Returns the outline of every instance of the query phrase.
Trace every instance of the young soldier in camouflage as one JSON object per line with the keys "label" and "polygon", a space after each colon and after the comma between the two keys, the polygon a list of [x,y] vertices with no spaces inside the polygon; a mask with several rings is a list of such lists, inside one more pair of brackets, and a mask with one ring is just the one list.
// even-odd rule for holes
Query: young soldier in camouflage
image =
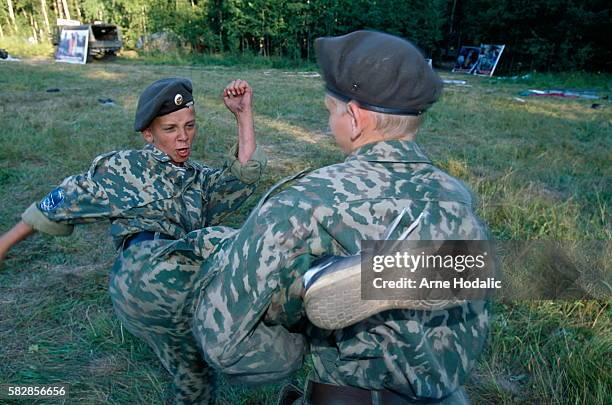
{"label": "young soldier in camouflage", "polygon": [[[198,288],[193,317],[194,334],[210,365],[239,381],[254,383],[271,382],[289,376],[301,367],[305,355],[309,352],[315,364],[303,403],[313,404],[352,404],[467,403],[467,396],[461,387],[484,345],[489,325],[488,305],[481,301],[466,302],[443,310],[397,309],[382,311],[342,329],[327,330],[316,327],[306,319],[303,276],[315,260],[330,255],[350,255],[360,251],[360,241],[379,239],[393,219],[405,208],[408,216],[398,229],[398,235],[422,214],[420,221],[408,240],[487,240],[487,230],[474,213],[471,193],[462,183],[434,166],[414,141],[421,121],[421,114],[437,100],[441,91],[441,81],[414,46],[406,41],[383,33],[361,31],[339,37],[318,39],[315,45],[327,92],[325,101],[329,114],[329,124],[339,146],[348,156],[344,162],[317,170],[294,182],[272,197],[266,196],[251,214],[241,229],[222,240],[201,230],[196,240],[198,252],[214,252],[201,266],[206,278]],[[336,286],[339,295],[343,287],[341,283]]]}
{"label": "young soldier in camouflage", "polygon": [[[36,231],[58,236],[70,234],[75,225],[108,219],[111,223],[111,233],[119,254],[111,274],[111,286],[120,285],[124,288],[139,288],[124,279],[125,273],[151,281],[161,279],[174,285],[170,295],[160,298],[170,300],[185,292],[180,288],[196,276],[200,261],[194,254],[177,252],[159,259],[158,252],[173,240],[199,228],[218,224],[223,217],[237,209],[253,191],[266,163],[265,154],[256,147],[251,106],[252,89],[245,81],[237,80],[229,84],[224,91],[224,103],[235,116],[238,124],[238,144],[227,158],[225,166],[219,170],[190,160],[191,147],[197,131],[191,84],[187,79],[169,78],[157,81],[142,92],[136,112],[135,130],[141,132],[147,144],[142,150],[115,151],[96,157],[87,173],[67,178],[42,201],[29,207],[22,216],[22,221],[0,238],[0,262],[12,246]],[[211,394],[199,388],[211,386],[200,382],[207,379],[210,372],[202,360],[193,342],[177,355],[189,358],[189,370],[183,369],[170,357],[164,355],[167,340],[177,337],[179,329],[175,328],[172,335],[145,336],[174,378],[177,397],[196,401]],[[173,311],[172,316],[178,319],[182,316],[179,308],[165,307],[159,311]],[[142,337],[141,331],[129,328],[132,333]],[[195,386],[184,374],[198,380]]]}

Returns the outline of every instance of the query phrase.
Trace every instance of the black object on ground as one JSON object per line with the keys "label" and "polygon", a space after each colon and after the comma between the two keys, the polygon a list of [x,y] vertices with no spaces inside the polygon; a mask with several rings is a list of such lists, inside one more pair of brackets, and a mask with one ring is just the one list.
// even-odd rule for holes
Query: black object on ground
{"label": "black object on ground", "polygon": [[115,105],[115,103],[113,99],[108,98],[104,99],[105,98],[101,98],[97,100],[104,105]]}
{"label": "black object on ground", "polygon": [[8,53],[5,49],[1,49],[0,47],[0,59],[7,59],[8,57]]}
{"label": "black object on ground", "polygon": [[601,108],[601,105],[596,103],[593,103],[590,108],[594,109],[598,109]]}
{"label": "black object on ground", "polygon": [[49,93],[60,92],[60,89],[58,88],[50,88],[45,91]]}

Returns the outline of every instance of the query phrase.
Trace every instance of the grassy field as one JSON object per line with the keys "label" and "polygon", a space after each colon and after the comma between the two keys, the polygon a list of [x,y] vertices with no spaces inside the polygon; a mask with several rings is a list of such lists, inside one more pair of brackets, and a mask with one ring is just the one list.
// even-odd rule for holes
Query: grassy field
{"label": "grassy field", "polygon": [[[343,159],[328,133],[321,80],[295,71],[202,65],[187,66],[105,63],[77,66],[42,61],[0,64],[0,232],[7,230],[31,202],[40,199],[65,176],[86,170],[93,157],[108,150],[142,147],[142,138],[131,131],[135,106],[141,88],[163,76],[185,76],[194,82],[200,134],[195,143],[194,158],[217,166],[235,137],[234,123],[218,96],[224,85],[235,77],[248,80],[254,86],[257,138],[269,155],[269,169],[259,189],[258,196],[278,179],[307,167],[326,165]],[[536,86],[587,86],[609,95],[611,76],[559,75],[534,75],[528,79],[511,81],[443,74],[445,78],[468,80],[469,86],[448,86],[442,99],[427,116],[419,141],[435,163],[467,182],[480,197],[479,212],[499,239],[611,240],[610,215],[611,192],[612,104],[607,100],[594,101],[602,106],[593,110],[591,100],[515,97],[519,91]],[[165,404],[169,394],[169,378],[149,349],[121,328],[112,311],[107,289],[108,272],[115,256],[106,223],[78,228],[70,238],[53,238],[37,234],[14,249],[0,269],[0,383],[71,383],[70,403],[79,404]],[[467,386],[475,403],[535,403],[606,404],[612,396],[612,307],[608,301],[520,302],[510,305],[497,304],[490,344]],[[222,381],[222,396],[228,404],[274,404],[276,386],[253,389],[232,387]],[[258,199],[253,197],[228,223],[237,227]],[[115,105],[102,105],[97,99],[113,98]]]}

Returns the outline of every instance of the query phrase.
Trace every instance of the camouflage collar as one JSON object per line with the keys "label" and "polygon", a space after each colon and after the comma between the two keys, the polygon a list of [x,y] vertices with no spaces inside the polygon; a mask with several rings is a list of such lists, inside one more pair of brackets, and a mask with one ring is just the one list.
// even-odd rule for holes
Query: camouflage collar
{"label": "camouflage collar", "polygon": [[[157,148],[153,145],[149,143],[148,143],[143,147],[143,151],[144,150],[150,151],[153,156],[156,160],[160,162],[165,163],[171,162],[171,158],[164,152]],[[184,167],[190,168],[193,167],[189,159],[184,163]],[[180,166],[175,166],[178,167]]]}
{"label": "camouflage collar", "polygon": [[354,151],[347,157],[346,161],[355,160],[357,159],[374,162],[393,162],[416,163],[426,163],[431,164],[431,162],[416,143],[412,141],[391,140],[367,144]]}

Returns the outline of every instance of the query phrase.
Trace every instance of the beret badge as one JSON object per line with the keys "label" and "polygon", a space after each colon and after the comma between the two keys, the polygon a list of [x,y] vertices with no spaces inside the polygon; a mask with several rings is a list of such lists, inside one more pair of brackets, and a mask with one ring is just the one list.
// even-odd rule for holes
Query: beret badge
{"label": "beret badge", "polygon": [[182,104],[183,102],[183,96],[180,94],[176,94],[174,98],[174,103],[178,106]]}

